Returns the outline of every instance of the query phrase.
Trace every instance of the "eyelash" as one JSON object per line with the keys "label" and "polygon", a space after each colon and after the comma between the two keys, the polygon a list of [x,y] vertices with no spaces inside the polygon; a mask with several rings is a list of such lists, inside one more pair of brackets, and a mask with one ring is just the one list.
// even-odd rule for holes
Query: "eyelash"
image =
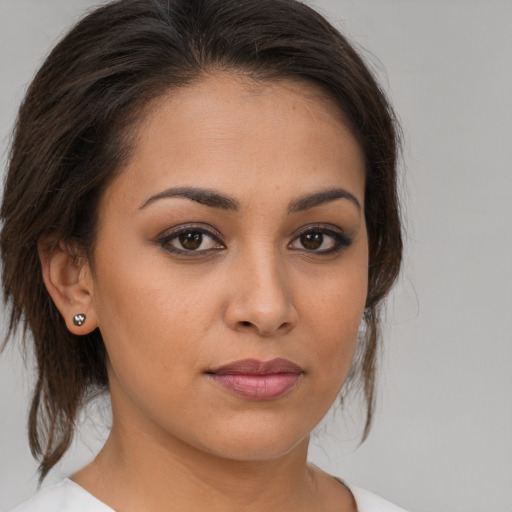
{"label": "eyelash", "polygon": [[[221,237],[219,233],[211,229],[204,228],[203,226],[193,225],[182,225],[168,232],[163,236],[159,238],[155,241],[163,247],[168,252],[179,255],[185,255],[191,257],[195,257],[204,255],[213,251],[221,250],[226,248],[221,241]],[[220,245],[221,247],[204,250],[181,249],[171,246],[172,241],[177,240],[181,235],[185,235],[187,234],[198,234],[205,235],[213,241]],[[203,241],[201,240],[201,245]]]}
{"label": "eyelash", "polygon": [[352,238],[339,229],[332,227],[331,228],[324,225],[319,224],[317,225],[309,225],[299,231],[293,240],[288,246],[290,245],[304,235],[314,234],[318,234],[332,238],[333,242],[333,247],[329,249],[320,251],[314,250],[308,251],[308,249],[304,248],[305,251],[320,255],[330,255],[338,253],[352,244]]}
{"label": "eyelash", "polygon": [[[160,237],[156,239],[157,243],[168,252],[179,255],[185,255],[188,257],[197,257],[213,253],[211,252],[226,249],[225,245],[222,243],[220,233],[211,229],[192,224],[180,226]],[[340,252],[352,244],[352,238],[344,233],[340,230],[328,227],[324,225],[309,225],[297,233],[293,240],[287,245],[289,247],[303,236],[319,234],[322,236],[321,242],[324,243],[324,236],[331,237],[333,245],[331,248],[322,250],[308,249],[304,247],[294,250],[301,250],[311,254],[324,255],[331,255]],[[205,235],[218,245],[218,247],[201,250],[191,249],[180,249],[171,245],[173,241],[177,241],[180,235],[195,234]],[[200,245],[204,242],[203,236],[200,240]]]}

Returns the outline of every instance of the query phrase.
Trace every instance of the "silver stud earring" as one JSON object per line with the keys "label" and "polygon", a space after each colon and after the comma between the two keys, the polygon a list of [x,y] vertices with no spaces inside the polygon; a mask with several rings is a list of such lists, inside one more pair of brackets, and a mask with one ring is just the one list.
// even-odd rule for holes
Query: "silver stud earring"
{"label": "silver stud earring", "polygon": [[73,320],[74,325],[78,327],[82,326],[84,323],[86,319],[86,315],[81,313],[82,314],[78,314],[74,315]]}

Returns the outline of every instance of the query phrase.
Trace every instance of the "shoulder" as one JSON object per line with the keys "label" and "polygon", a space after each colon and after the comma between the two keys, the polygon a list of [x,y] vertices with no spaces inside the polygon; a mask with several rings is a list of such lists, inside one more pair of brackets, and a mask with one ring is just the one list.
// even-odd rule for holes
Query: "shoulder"
{"label": "shoulder", "polygon": [[[114,512],[111,508],[98,500],[79,486],[71,481],[67,479],[57,484],[43,489],[30,499],[24,503],[15,508],[10,512]],[[404,510],[366,490],[349,485],[348,486],[354,497],[357,505],[358,512],[405,512]]]}
{"label": "shoulder", "polygon": [[113,512],[111,508],[107,506],[98,500],[79,486],[68,479],[66,479],[58,484],[47,487],[41,490],[30,499],[12,510],[11,512]]}
{"label": "shoulder", "polygon": [[366,490],[348,485],[355,499],[357,506],[357,512],[406,512],[405,510]]}

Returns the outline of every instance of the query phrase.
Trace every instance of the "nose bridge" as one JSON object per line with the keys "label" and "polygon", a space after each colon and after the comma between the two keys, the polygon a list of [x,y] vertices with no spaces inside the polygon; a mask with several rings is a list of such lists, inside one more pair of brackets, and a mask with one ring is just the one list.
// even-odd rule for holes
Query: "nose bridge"
{"label": "nose bridge", "polygon": [[255,251],[246,270],[249,287],[247,291],[255,305],[262,309],[270,309],[271,304],[285,303],[288,295],[286,288],[285,272],[275,250],[268,248],[261,248],[261,250]]}
{"label": "nose bridge", "polygon": [[281,332],[287,332],[296,324],[297,314],[293,302],[293,296],[290,284],[287,279],[285,265],[278,253],[277,249],[269,244],[259,244],[240,252],[237,258],[235,275],[236,279],[234,291],[231,302],[228,306],[228,322],[232,328],[241,329],[253,329],[261,335],[269,336]]}

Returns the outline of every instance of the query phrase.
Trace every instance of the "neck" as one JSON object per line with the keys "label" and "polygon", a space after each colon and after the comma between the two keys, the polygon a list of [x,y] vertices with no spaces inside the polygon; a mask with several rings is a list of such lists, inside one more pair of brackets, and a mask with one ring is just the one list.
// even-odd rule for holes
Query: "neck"
{"label": "neck", "polygon": [[308,439],[304,440],[288,453],[271,460],[240,461],[223,458],[202,451],[173,439],[156,439],[139,432],[140,435],[126,437],[120,428],[113,428],[111,435],[95,461],[74,476],[76,482],[115,510],[126,512],[138,510],[167,511],[203,511],[207,502],[209,512],[239,510],[248,512],[266,510],[292,511],[313,510],[318,503],[318,485],[316,472],[309,467],[306,462]]}

